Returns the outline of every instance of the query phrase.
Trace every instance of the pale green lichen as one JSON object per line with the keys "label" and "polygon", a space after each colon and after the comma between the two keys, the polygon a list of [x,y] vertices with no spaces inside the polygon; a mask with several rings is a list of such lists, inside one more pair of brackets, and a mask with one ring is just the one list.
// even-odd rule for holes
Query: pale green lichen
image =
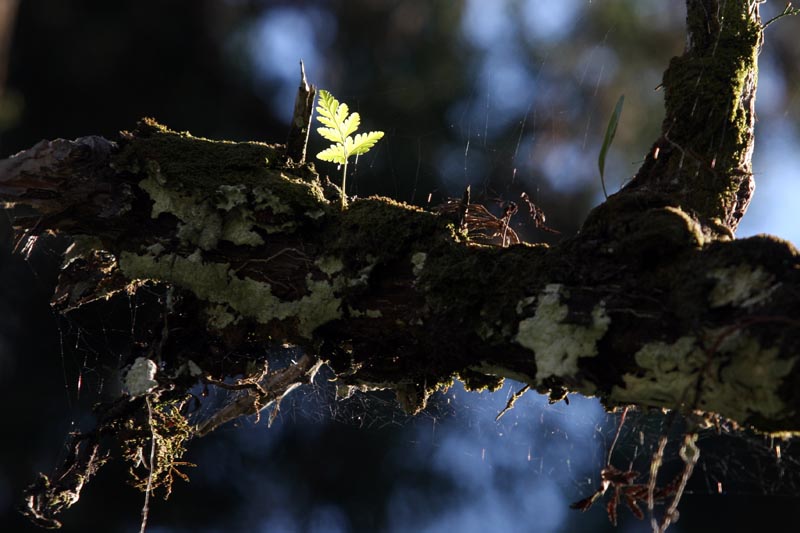
{"label": "pale green lichen", "polygon": [[[696,370],[701,367],[705,359],[704,353],[698,349],[695,337],[683,336],[673,343],[655,342],[644,345],[635,355],[635,362],[645,371],[643,376],[627,374],[623,376],[626,387],[614,386],[612,397],[621,403],[640,403],[643,395],[647,398],[646,403],[658,406],[673,406],[682,401],[693,402],[694,386],[697,380]],[[690,398],[684,398],[684,394],[692,394]]]}
{"label": "pale green lichen", "polygon": [[247,189],[244,185],[240,184],[238,185],[220,185],[218,189],[220,196],[216,202],[216,207],[223,210],[228,211],[237,206],[244,205],[247,203]]}
{"label": "pale green lichen", "polygon": [[[253,194],[257,204],[268,208],[276,215],[292,215],[293,213],[291,206],[287,205],[286,202],[274,194],[272,190],[266,187],[257,186],[253,188]],[[283,173],[280,177],[288,179]]]}
{"label": "pale green lichen", "polygon": [[145,247],[145,249],[150,255],[157,256],[164,252],[166,248],[162,243],[157,242],[155,244]]}
{"label": "pale green lichen", "polygon": [[330,256],[323,256],[315,261],[315,265],[324,273],[330,277],[339,272],[344,268],[342,261],[338,257]]}
{"label": "pale green lichen", "polygon": [[778,393],[784,378],[789,375],[794,367],[797,357],[780,359],[778,347],[765,348],[753,337],[737,332],[720,348],[720,352],[730,353],[730,361],[725,364],[716,357],[709,372],[713,376],[719,376],[719,380],[705,380],[699,407],[719,411],[726,416],[738,420],[745,420],[752,412],[768,418],[782,416],[792,416],[793,412],[786,412],[786,405]]}
{"label": "pale green lichen", "polygon": [[551,376],[563,378],[573,376],[578,370],[578,359],[582,357],[591,357],[597,355],[597,343],[606,332],[611,321],[602,302],[595,306],[592,311],[592,322],[589,326],[565,323],[569,309],[561,300],[561,295],[568,296],[562,285],[549,283],[538,297],[537,307],[534,316],[521,321],[515,338],[516,342],[534,352],[537,369],[537,379],[539,383]]}
{"label": "pale green lichen", "polygon": [[362,287],[368,285],[369,277],[377,262],[376,258],[373,256],[368,254],[366,257],[368,264],[362,268],[352,277],[347,279],[346,285],[349,287]]}
{"label": "pale green lichen", "polygon": [[495,335],[495,331],[493,327],[489,323],[485,322],[480,322],[476,329],[476,333],[482,341],[487,341]]}
{"label": "pale green lichen", "polygon": [[341,299],[335,295],[334,286],[330,281],[312,279],[309,273],[306,278],[306,288],[309,294],[297,300],[285,301],[273,296],[270,284],[235,276],[228,263],[206,263],[198,262],[173,254],[155,258],[151,256],[123,252],[118,263],[124,275],[131,279],[156,279],[177,285],[191,291],[199,298],[208,302],[227,305],[235,313],[265,324],[273,320],[296,319],[298,323],[297,332],[301,337],[309,338],[316,327],[341,316]]}
{"label": "pale green lichen", "polygon": [[229,325],[238,322],[238,317],[234,316],[230,311],[230,308],[226,305],[209,305],[205,310],[207,318],[207,322],[208,326],[214,329],[223,329]]}
{"label": "pale green lichen", "polygon": [[188,360],[187,364],[187,368],[190,375],[194,377],[197,377],[203,374],[202,369],[192,360]]}
{"label": "pale green lichen", "polygon": [[726,305],[732,305],[745,308],[755,305],[767,299],[778,287],[773,276],[765,271],[759,266],[754,269],[746,264],[740,264],[734,267],[721,268],[711,271],[708,276],[717,281],[709,297],[711,307],[720,307]]}
{"label": "pale green lichen", "polygon": [[[212,250],[221,239],[238,245],[257,246],[264,244],[264,240],[254,229],[259,228],[269,234],[286,232],[294,230],[298,224],[293,218],[270,224],[255,222],[254,213],[261,210],[268,210],[274,215],[293,215],[292,208],[267,187],[257,186],[252,189],[253,203],[248,200],[248,188],[244,185],[231,185],[221,184],[207,197],[170,186],[163,177],[157,166],[151,169],[147,178],[138,184],[150,197],[153,202],[151,217],[156,218],[163,213],[172,214],[180,220],[177,235],[181,240],[200,247],[205,250]],[[317,210],[308,213],[309,217],[316,218],[325,211]],[[281,175],[285,179],[292,181],[288,177]]]}
{"label": "pale green lichen", "polygon": [[526,308],[527,308],[531,305],[536,302],[536,296],[529,296],[519,300],[516,306],[516,315],[522,315]]}
{"label": "pale green lichen", "polygon": [[138,357],[134,362],[125,376],[124,384],[127,391],[131,396],[136,397],[144,395],[150,392],[157,387],[158,383],[154,379],[157,372],[157,366],[155,362],[144,357]]}
{"label": "pale green lichen", "polygon": [[252,230],[256,225],[254,219],[252,210],[239,207],[235,207],[226,215],[223,225],[220,238],[235,244],[249,246],[258,246],[264,244],[264,241],[258,233]]}
{"label": "pale green lichen", "polygon": [[415,252],[411,257],[412,269],[412,273],[417,277],[419,276],[424,268],[424,266],[427,256],[427,254],[423,252]]}
{"label": "pale green lichen", "polygon": [[348,311],[350,316],[355,318],[359,318],[363,317],[368,318],[381,318],[383,315],[381,311],[377,309],[368,309],[363,311],[348,306]]}
{"label": "pale green lichen", "polygon": [[[739,331],[728,335],[711,356],[698,343],[694,337],[682,337],[673,343],[655,342],[644,346],[634,356],[642,372],[623,376],[625,387],[615,386],[611,395],[612,400],[619,403],[634,403],[672,408],[684,405],[690,405],[743,422],[755,414],[768,418],[792,416],[778,393],[784,378],[791,373],[797,358],[780,359],[778,347],[765,348],[754,338]],[[695,397],[699,374],[705,368],[699,401]],[[708,336],[715,339],[724,332],[711,331]]]}
{"label": "pale green lichen", "polygon": [[153,202],[151,216],[153,220],[163,213],[168,213],[177,217],[181,222],[177,234],[180,239],[207,250],[212,249],[218,241],[222,230],[222,217],[206,202],[199,201],[193,194],[177,191],[164,186],[160,173],[154,171],[145,179],[140,182],[139,186],[149,195]]}

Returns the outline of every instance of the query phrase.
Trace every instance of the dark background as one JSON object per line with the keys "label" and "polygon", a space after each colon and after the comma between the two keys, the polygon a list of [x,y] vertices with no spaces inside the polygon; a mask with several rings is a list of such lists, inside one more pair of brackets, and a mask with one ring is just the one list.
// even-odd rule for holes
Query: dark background
{"label": "dark background", "polygon": [[[348,180],[351,195],[382,194],[423,205],[460,194],[466,184],[492,209],[527,192],[561,236],[540,231],[520,214],[515,227],[528,239],[555,241],[574,232],[587,211],[602,199],[596,164],[606,124],[620,93],[626,97],[622,120],[605,169],[609,193],[631,176],[660,129],[662,94],[656,89],[669,58],[682,52],[683,2],[629,0],[425,1],[420,0],[276,1],[219,0],[111,2],[89,1],[0,0],[0,7],[18,6],[0,71],[0,157],[6,157],[43,139],[99,134],[110,138],[149,115],[173,128],[212,138],[283,142],[303,58],[310,82],[328,90],[362,114],[363,129],[383,129],[387,136],[355,166]],[[399,413],[390,396],[373,393],[338,402],[324,380],[294,394],[271,429],[252,420],[219,431],[190,448],[189,485],[178,481],[169,502],[153,499],[148,531],[164,531],[601,531],[610,528],[600,503],[585,515],[568,509],[568,504],[593,492],[620,415],[605,415],[595,401],[573,396],[571,403],[551,405],[529,393],[498,423],[493,422],[514,386],[491,395],[466,394],[459,386],[434,401],[429,411],[412,420]],[[43,251],[27,261],[0,251],[0,398],[5,416],[0,465],[0,530],[34,531],[14,510],[24,486],[59,462],[67,433],[89,423],[87,409],[102,387],[111,344],[53,315],[47,304],[58,258]],[[672,531],[743,531],[793,520],[800,493],[794,445],[751,435],[715,436],[711,432],[701,438],[702,457]],[[800,242],[791,205],[800,197],[797,155],[797,20],[789,18],[770,27],[761,60],[756,175],[759,189],[739,235],[768,230]],[[143,495],[125,484],[125,465],[111,464],[85,489],[80,502],[64,515],[65,531],[137,531]],[[666,426],[662,416],[630,414],[615,453],[615,465],[645,468],[655,442]],[[136,301],[109,317],[108,330],[124,340]],[[648,531],[648,525],[620,509],[622,531]],[[681,464],[672,446],[664,470],[674,472]],[[765,20],[784,6],[771,1],[761,8]],[[317,169],[338,179],[335,167],[317,161]],[[312,133],[311,155],[325,145]]]}

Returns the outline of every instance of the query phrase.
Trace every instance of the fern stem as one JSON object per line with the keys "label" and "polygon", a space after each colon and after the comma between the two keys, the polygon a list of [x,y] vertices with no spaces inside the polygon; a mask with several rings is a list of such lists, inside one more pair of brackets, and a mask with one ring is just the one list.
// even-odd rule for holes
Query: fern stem
{"label": "fern stem", "polygon": [[343,175],[341,191],[341,210],[345,210],[347,206],[346,184],[347,164],[347,158],[343,165]]}

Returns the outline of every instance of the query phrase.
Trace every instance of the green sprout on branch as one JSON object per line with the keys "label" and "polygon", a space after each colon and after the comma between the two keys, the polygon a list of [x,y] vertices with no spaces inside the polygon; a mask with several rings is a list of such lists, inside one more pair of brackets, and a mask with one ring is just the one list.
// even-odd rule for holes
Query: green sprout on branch
{"label": "green sprout on branch", "polygon": [[366,133],[359,133],[353,136],[360,124],[360,115],[356,112],[348,114],[349,109],[347,105],[338,101],[328,91],[320,90],[317,110],[319,122],[325,126],[317,129],[318,133],[324,138],[335,143],[328,148],[318,153],[316,157],[321,160],[338,164],[343,166],[343,175],[341,189],[341,205],[343,210],[346,206],[347,202],[345,190],[348,159],[353,155],[358,156],[368,152],[385,134],[381,131],[373,131]]}
{"label": "green sprout on branch", "polygon": [[609,120],[598,159],[598,164],[602,188],[605,198],[608,199],[605,183],[604,175],[605,167],[605,162],[608,151],[615,136],[621,113],[624,101],[624,95],[621,95],[617,102],[613,113]]}

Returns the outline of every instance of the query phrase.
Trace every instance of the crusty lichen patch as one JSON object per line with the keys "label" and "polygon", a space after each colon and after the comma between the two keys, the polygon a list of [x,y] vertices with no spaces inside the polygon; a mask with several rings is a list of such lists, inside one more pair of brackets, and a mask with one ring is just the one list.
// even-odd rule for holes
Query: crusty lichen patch
{"label": "crusty lichen patch", "polygon": [[419,276],[423,270],[424,266],[427,256],[427,254],[422,252],[415,252],[411,257],[412,268],[412,272],[415,276]]}
{"label": "crusty lichen patch", "polygon": [[740,264],[734,267],[719,268],[711,271],[708,276],[717,281],[709,297],[711,307],[718,307],[730,305],[747,308],[766,300],[778,287],[773,276],[765,271],[759,266],[754,268],[746,264]]}
{"label": "crusty lichen patch", "polygon": [[[266,324],[273,320],[297,319],[299,337],[309,338],[316,327],[341,316],[341,299],[335,295],[334,281],[312,279],[310,273],[306,278],[306,287],[308,294],[297,300],[282,300],[273,295],[270,284],[236,276],[227,263],[220,263],[195,261],[173,254],[157,257],[123,252],[120,257],[119,265],[124,275],[131,279],[154,279],[173,284],[192,291],[198,298],[214,304],[225,304],[238,315]],[[221,317],[213,311],[210,318],[218,324]]]}
{"label": "crusty lichen patch", "polygon": [[198,138],[186,132],[175,132],[146,118],[139,123],[136,131],[128,136],[119,153],[115,155],[112,164],[115,169],[146,176],[138,184],[153,201],[152,218],[165,213],[179,218],[177,234],[184,242],[210,251],[221,239],[238,245],[257,246],[264,244],[263,234],[295,231],[303,224],[317,220],[326,213],[328,203],[318,176],[310,166],[289,170],[282,166],[279,146],[271,146],[260,143],[236,143]]}
{"label": "crusty lichen patch", "polygon": [[158,386],[158,382],[154,379],[157,372],[157,366],[155,362],[144,357],[139,357],[134,362],[125,376],[124,384],[127,391],[131,396],[136,397],[144,395],[150,392]]}
{"label": "crusty lichen patch", "polygon": [[606,332],[611,321],[602,302],[593,308],[591,325],[581,325],[565,322],[569,311],[568,306],[560,300],[562,295],[568,296],[562,285],[549,283],[538,297],[537,307],[534,316],[521,320],[515,341],[534,352],[537,370],[536,378],[538,383],[551,376],[562,378],[573,376],[578,370],[578,359],[582,357],[591,357],[597,355],[597,341],[601,339]]}
{"label": "crusty lichen patch", "polygon": [[[266,210],[274,216],[279,215],[286,219],[292,212],[291,207],[283,204],[274,192],[263,186],[254,187],[251,195],[245,185],[218,185],[209,196],[207,190],[189,191],[168,183],[161,173],[157,164],[151,164],[148,177],[140,182],[139,186],[148,193],[153,202],[151,217],[155,219],[163,213],[172,214],[180,220],[177,235],[181,240],[206,250],[215,248],[219,240],[224,240],[240,245],[257,246],[265,243],[255,229],[260,229],[269,234],[294,230],[298,223],[293,220],[283,220],[279,223],[256,222],[255,213]],[[282,179],[291,179],[281,174]]]}
{"label": "crusty lichen patch", "polygon": [[[674,343],[656,342],[646,344],[635,355],[635,361],[643,371],[642,375],[627,374],[623,376],[625,388],[614,386],[612,397],[622,403],[639,403],[642,395],[646,396],[648,405],[661,406],[677,405],[681,401],[694,402],[694,386],[697,382],[697,369],[702,367],[704,360],[704,353],[696,347],[696,338],[689,336],[678,338]],[[689,398],[683,398],[684,394],[690,394]]]}
{"label": "crusty lichen patch", "polygon": [[[771,419],[791,416],[778,392],[784,378],[790,374],[797,358],[780,359],[778,347],[763,347],[755,337],[739,331],[728,335],[710,356],[698,343],[696,337],[684,336],[672,343],[656,342],[645,345],[635,355],[635,360],[641,369],[640,373],[623,375],[625,387],[615,386],[611,395],[612,401],[620,403],[634,403],[664,407],[695,406],[702,410],[717,413],[742,423],[756,415]],[[704,371],[699,401],[695,397],[700,371]],[[717,339],[722,332],[709,332],[709,338]]]}
{"label": "crusty lichen patch", "polygon": [[151,176],[141,181],[139,185],[150,197],[153,201],[151,217],[155,219],[163,213],[170,213],[181,221],[178,231],[178,237],[182,240],[200,247],[205,250],[209,250],[216,246],[222,231],[222,217],[206,202],[200,202],[192,193],[174,191],[164,186],[165,180],[161,175],[156,165],[151,165]]}
{"label": "crusty lichen patch", "polygon": [[332,276],[337,273],[341,271],[344,267],[343,263],[338,257],[332,256],[323,256],[315,261],[315,265],[324,273],[329,276]]}
{"label": "crusty lichen patch", "polygon": [[[778,357],[780,350],[776,347],[766,348],[760,345],[758,340],[744,334],[735,334],[725,348],[731,352],[731,362],[724,366],[717,360],[712,366],[712,372],[720,376],[720,380],[704,380],[703,395],[711,399],[708,403],[715,412],[714,405],[725,406],[724,415],[737,420],[746,420],[749,414],[759,414],[767,418],[783,417],[793,413],[786,413],[786,405],[778,393],[785,377],[789,375],[794,367],[796,358],[782,359]],[[700,407],[704,409],[706,402],[701,398]]]}

